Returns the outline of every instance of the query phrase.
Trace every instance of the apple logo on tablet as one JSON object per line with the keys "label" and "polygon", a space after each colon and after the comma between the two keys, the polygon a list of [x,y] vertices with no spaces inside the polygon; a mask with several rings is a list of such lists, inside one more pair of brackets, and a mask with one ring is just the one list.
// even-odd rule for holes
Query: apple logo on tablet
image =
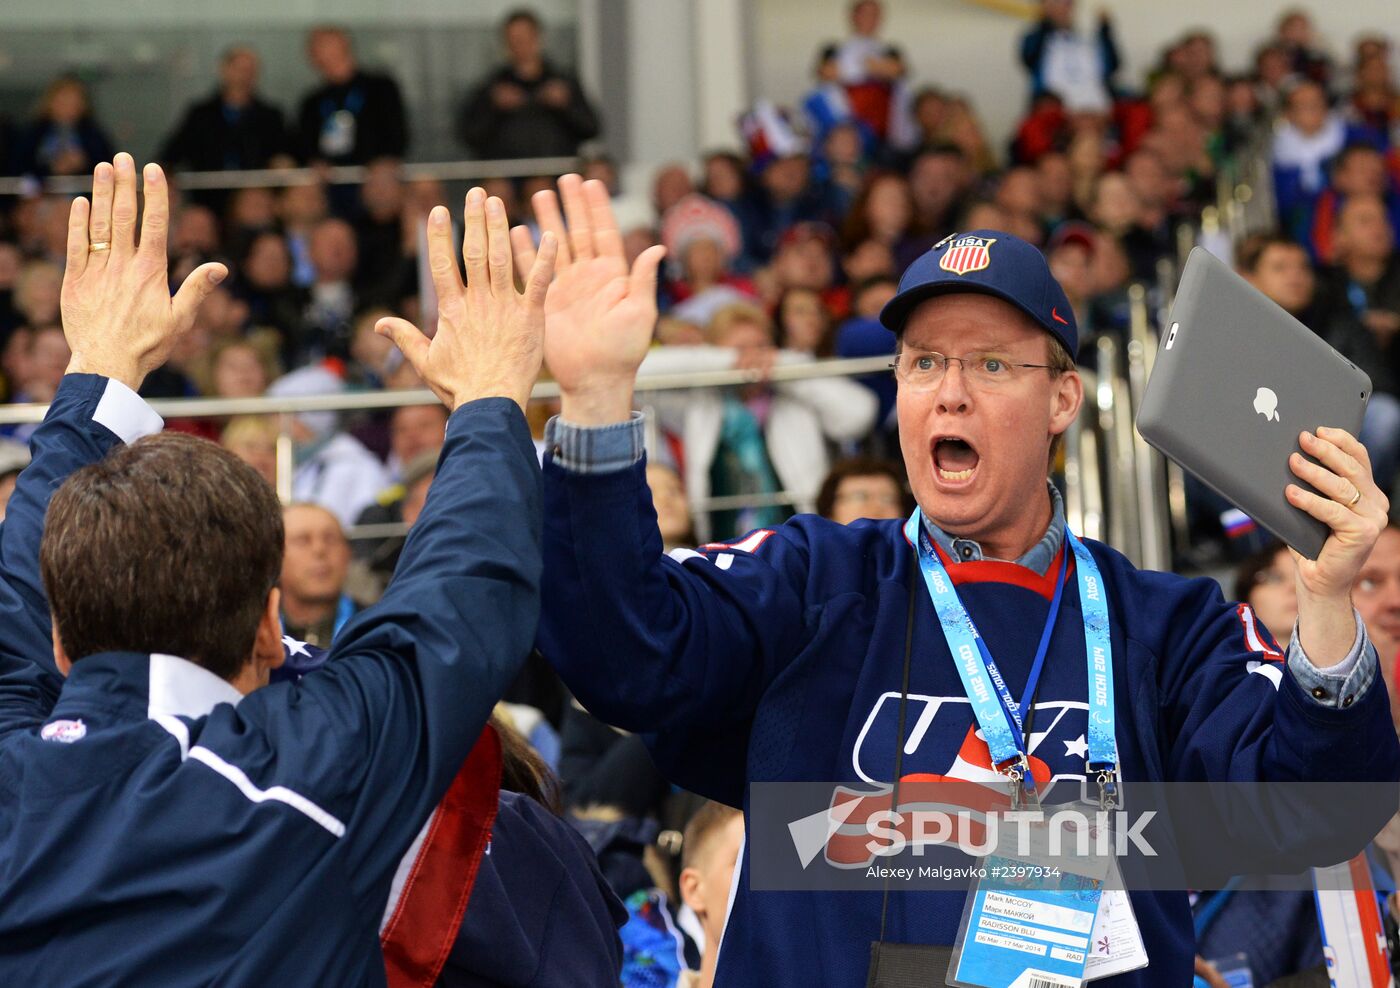
{"label": "apple logo on tablet", "polygon": [[1259,387],[1253,402],[1253,407],[1256,413],[1260,414],[1268,420],[1278,421],[1280,417],[1277,410],[1278,406],[1278,399],[1276,395],[1271,389],[1264,387]]}

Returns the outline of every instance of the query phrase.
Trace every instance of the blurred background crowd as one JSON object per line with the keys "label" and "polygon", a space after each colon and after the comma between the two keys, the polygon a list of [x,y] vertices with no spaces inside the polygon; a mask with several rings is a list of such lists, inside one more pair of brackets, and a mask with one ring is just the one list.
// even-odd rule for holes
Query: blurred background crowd
{"label": "blurred background crowd", "polygon": [[[975,79],[953,89],[917,77],[903,48],[921,41],[887,36],[882,3],[862,0],[831,19],[837,37],[811,54],[807,89],[763,94],[734,124],[732,144],[640,174],[609,157],[609,127],[532,10],[513,11],[499,23],[500,64],[482,67],[452,123],[462,157],[478,161],[556,159],[610,188],[630,258],[655,242],[667,245],[655,346],[642,375],[744,368],[755,380],[728,388],[643,392],[653,425],[648,473],[667,549],[727,538],[812,510],[838,521],[905,516],[912,506],[899,462],[891,375],[770,378],[774,369],[832,358],[890,355],[894,341],[876,319],[912,259],[957,230],[1005,230],[1042,247],[1075,310],[1086,368],[1098,367],[1100,338],[1131,346],[1135,306],[1161,305],[1179,268],[1182,226],[1369,374],[1375,389],[1363,432],[1381,486],[1393,491],[1400,466],[1400,273],[1395,241],[1400,215],[1400,96],[1392,40],[1382,30],[1329,46],[1304,9],[1261,24],[1251,60],[1224,66],[1208,28],[1164,39],[1148,72],[1127,77],[1114,18],[1046,0],[985,59],[1025,81],[1019,119],[1008,142],[988,138]],[[147,397],[285,398],[422,387],[395,349],[371,328],[386,313],[417,320],[434,310],[420,267],[425,215],[434,204],[459,201],[459,184],[405,169],[417,128],[391,67],[362,65],[351,32],[328,25],[306,35],[305,56],[320,81],[307,93],[263,91],[258,50],[237,43],[224,51],[208,94],[170,122],[154,153],[181,194],[170,237],[175,282],[204,260],[223,260],[232,273],[204,306],[195,331],[146,385]],[[277,482],[279,434],[290,437],[293,455],[282,589],[287,633],[320,646],[383,587],[426,497],[446,419],[437,404],[374,411],[175,418],[168,425],[219,441]],[[711,807],[680,837],[694,805],[655,774],[640,742],[603,725],[572,704],[544,663],[534,663],[511,694],[510,717],[563,779],[563,793],[632,913],[629,984],[670,985],[699,962],[713,916],[721,914],[739,838],[738,818]],[[54,177],[82,175],[114,151],[96,92],[77,74],[53,79],[31,117],[0,123],[0,171],[16,179],[0,199],[0,398],[12,403],[49,401],[70,358],[58,321],[69,195],[55,192]],[[1284,641],[1295,613],[1287,558],[1231,506],[1187,482],[1188,538],[1175,546],[1174,565],[1221,570],[1244,559],[1235,590]],[[1358,602],[1387,663],[1400,651],[1400,533],[1386,532]],[[559,169],[481,182],[506,202],[513,221],[532,225],[531,192],[551,185]],[[1248,172],[1268,223],[1227,230],[1219,194]],[[0,499],[25,461],[26,425],[7,425],[0,455]],[[209,174],[309,167],[221,183]],[[537,437],[553,409],[543,400],[532,407]]]}

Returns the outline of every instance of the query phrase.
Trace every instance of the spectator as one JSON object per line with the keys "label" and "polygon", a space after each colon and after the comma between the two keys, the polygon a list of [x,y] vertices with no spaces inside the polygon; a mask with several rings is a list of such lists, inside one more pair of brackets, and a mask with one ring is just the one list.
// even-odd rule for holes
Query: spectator
{"label": "spectator", "polygon": [[[408,405],[395,408],[389,421],[389,439],[388,474],[394,481],[377,494],[375,500],[361,511],[356,520],[356,525],[409,524],[423,505],[415,502],[418,485],[426,492],[426,482],[433,474],[446,429],[445,409],[439,405],[420,406]],[[385,582],[391,576],[404,543],[402,536],[388,538],[359,540],[354,545],[356,558],[366,566],[372,575]]]}
{"label": "spectator", "polygon": [[1383,671],[1392,674],[1385,678],[1391,694],[1392,715],[1400,725],[1400,690],[1394,685],[1397,681],[1395,673],[1400,670],[1400,528],[1393,523],[1381,533],[1370,556],[1358,576],[1352,592],[1355,606],[1375,644]]}
{"label": "spectator", "polygon": [[996,203],[1004,212],[1007,222],[1006,230],[1032,243],[1039,245],[1045,240],[1040,218],[1043,206],[1040,185],[1035,168],[1027,166],[1019,166],[1004,172],[997,187]]}
{"label": "spectator", "polygon": [[896,122],[895,117],[902,112],[900,83],[907,71],[900,49],[879,38],[884,9],[879,0],[855,0],[850,7],[851,34],[835,50],[836,77],[845,87],[852,114],[880,141],[909,130]]}
{"label": "spectator", "polygon": [[246,415],[232,417],[224,427],[220,437],[220,445],[251,467],[273,487],[277,486],[277,448],[278,432],[275,420],[269,416]]}
{"label": "spectator", "polygon": [[310,236],[315,226],[329,215],[329,204],[325,186],[319,182],[302,185],[292,185],[283,190],[278,200],[277,212],[292,258],[292,282],[299,287],[309,287],[315,279],[315,270],[310,258]]}
{"label": "spectator", "polygon": [[397,84],[388,76],[364,71],[358,66],[349,33],[336,27],[322,26],[314,29],[307,35],[307,57],[323,83],[302,99],[298,119],[301,154],[305,160],[336,165],[362,165],[380,157],[403,158],[409,142],[406,114]]}
{"label": "spectator", "polygon": [[[616,197],[622,193],[617,161],[610,155],[602,152],[588,156],[581,164],[580,173],[585,180],[594,179],[603,182],[612,197]],[[508,216],[514,211],[507,208]],[[507,207],[511,201],[507,199]]]}
{"label": "spectator", "polygon": [[352,363],[347,370],[349,383],[359,388],[378,389],[382,388],[399,389],[421,387],[423,383],[410,364],[402,359],[401,352],[376,332],[374,327],[379,319],[394,315],[390,309],[366,309],[357,317],[350,348]]}
{"label": "spectator", "polygon": [[1347,130],[1341,115],[1329,109],[1325,90],[1316,82],[1303,80],[1288,90],[1284,108],[1284,121],[1278,128],[1274,137],[1272,157],[1275,192],[1281,225],[1298,240],[1306,237],[1312,221],[1312,209],[1324,187],[1327,166],[1346,144]]}
{"label": "spectator", "polygon": [[209,370],[206,394],[214,397],[227,398],[249,398],[263,396],[275,372],[262,352],[251,342],[236,339],[223,342],[215,346],[209,357]]}
{"label": "spectator", "polygon": [[[800,510],[809,510],[830,462],[826,444],[862,438],[874,423],[877,401],[862,386],[840,378],[753,384],[720,392],[652,393],[648,399],[664,429],[678,436],[684,446],[684,484],[691,504],[722,494],[790,492]],[[763,371],[777,363],[801,362],[811,357],[777,351],[771,322],[762,308],[738,303],[716,314],[707,332],[712,346],[679,346],[654,349],[644,364],[643,373],[665,373],[677,370],[748,368]],[[776,505],[741,511],[716,513],[713,519],[698,514],[695,519],[696,537],[706,542],[714,535],[734,535],[785,515]]]}
{"label": "spectator", "polygon": [[345,591],[351,557],[350,546],[335,515],[317,504],[292,503],[284,509],[285,546],[280,577],[282,622],[285,633],[295,640],[322,648],[329,648],[334,637],[360,607]]}
{"label": "spectator", "polygon": [[752,207],[749,179],[744,160],[736,153],[719,150],[706,156],[703,163],[703,176],[700,191],[709,198],[721,204],[732,214],[742,230],[752,225],[748,215]]}
{"label": "spectator", "polygon": [[1105,10],[1099,20],[1097,37],[1092,41],[1079,35],[1074,28],[1074,0],[1041,0],[1041,21],[1024,36],[1021,45],[1021,60],[1030,75],[1032,101],[1046,92],[1057,96],[1069,111],[1107,112],[1111,105],[1113,88],[1112,81],[1120,62],[1111,22]]}
{"label": "spectator", "polygon": [[807,222],[794,225],[783,233],[770,266],[761,275],[760,282],[766,299],[774,305],[784,290],[803,288],[818,292],[829,311],[836,317],[844,317],[849,308],[849,295],[845,288],[836,284],[835,252],[837,241],[834,232],[825,224]]}
{"label": "spectator", "polygon": [[677,163],[671,163],[660,167],[653,177],[652,188],[652,204],[657,217],[664,216],[675,204],[694,192],[694,185],[687,166]]}
{"label": "spectator", "polygon": [[31,328],[59,323],[60,314],[60,296],[63,274],[62,270],[57,264],[37,259],[28,263],[21,269],[16,280],[14,292],[14,304],[25,324]]}
{"label": "spectator", "polygon": [[502,24],[502,35],[509,62],[480,82],[465,106],[461,120],[461,136],[479,158],[496,159],[576,156],[580,144],[599,135],[599,120],[582,91],[577,78],[552,64],[543,54],[540,19],[534,12],[523,9],[511,13]]}
{"label": "spectator", "polygon": [[292,283],[292,256],[284,236],[274,231],[266,231],[253,237],[237,268],[239,277],[237,291],[248,308],[250,322],[256,325],[270,327],[278,332],[283,342],[284,354],[291,355],[293,344],[304,337],[303,317],[309,300],[307,292]]}
{"label": "spectator", "polygon": [[1384,156],[1375,148],[1359,144],[1352,144],[1343,149],[1332,162],[1330,182],[1317,199],[1309,225],[1307,246],[1315,259],[1324,264],[1336,263],[1336,229],[1340,208],[1350,196],[1382,197],[1393,229],[1400,225],[1400,199],[1394,195]]}
{"label": "spectator", "polygon": [[868,176],[846,217],[842,232],[844,244],[851,249],[868,240],[874,239],[890,247],[896,266],[902,269],[914,258],[932,245],[933,239],[926,235],[919,224],[908,180],[895,172],[874,172]]}
{"label": "spectator", "polygon": [[1331,304],[1347,306],[1375,337],[1376,345],[1393,367],[1398,352],[1393,346],[1400,327],[1400,258],[1395,249],[1395,232],[1385,203],[1379,196],[1360,194],[1349,197],[1341,208],[1336,227],[1335,250],[1336,265],[1323,270],[1321,277],[1323,290]]}
{"label": "spectator", "polygon": [[237,258],[245,254],[255,236],[265,232],[275,232],[277,199],[274,190],[266,187],[247,187],[230,191],[224,215],[225,231],[224,249],[228,255]]}
{"label": "spectator", "polygon": [[1052,229],[1065,220],[1080,218],[1074,202],[1074,176],[1067,156],[1059,151],[1042,155],[1035,165],[1036,182],[1039,189],[1039,216],[1042,227]]}
{"label": "spectator", "polygon": [[224,52],[219,63],[219,86],[215,93],[190,107],[177,127],[167,138],[157,157],[169,167],[206,171],[261,169],[287,158],[291,149],[281,110],[260,98],[257,92],[260,66],[256,52],[247,46],[234,46]]}
{"label": "spectator", "polygon": [[912,500],[902,475],[894,464],[886,460],[867,457],[853,457],[837,461],[823,481],[816,503],[816,513],[839,524],[847,525],[861,519],[905,518],[912,509]]}
{"label": "spectator", "polygon": [[797,287],[785,290],[779,298],[774,313],[778,349],[820,357],[831,357],[834,348],[833,321],[818,292],[808,288]]}
{"label": "spectator", "polygon": [[390,419],[390,435],[391,449],[388,465],[391,475],[406,483],[406,466],[424,454],[437,452],[442,446],[447,423],[446,411],[440,404],[427,405],[406,405],[395,409]]}
{"label": "spectator", "polygon": [[1325,88],[1331,83],[1332,63],[1331,59],[1319,42],[1310,16],[1302,9],[1295,9],[1283,14],[1278,25],[1276,43],[1289,58],[1290,68],[1293,73]]}
{"label": "spectator", "polygon": [[1391,146],[1393,129],[1400,116],[1400,92],[1395,87],[1390,66],[1385,55],[1374,54],[1358,58],[1355,82],[1347,112],[1357,134],[1370,146],[1387,150]]}
{"label": "spectator", "polygon": [[683,972],[677,988],[712,988],[730,899],[730,890],[744,837],[743,815],[738,809],[707,800],[686,826],[682,844],[682,868],[679,884],[681,897],[699,919],[704,936],[700,970]]}
{"label": "spectator", "polygon": [[732,214],[722,206],[698,194],[691,194],[678,201],[662,218],[662,242],[667,247],[671,277],[665,286],[673,304],[670,315],[699,326],[705,326],[717,311],[725,305],[756,297],[756,291],[751,281],[734,273],[731,266],[742,249],[740,229]]}
{"label": "spectator", "polygon": [[825,45],[818,53],[814,72],[816,85],[802,98],[801,109],[814,141],[819,146],[824,144],[830,132],[837,126],[854,125],[862,139],[869,137],[873,142],[874,136],[863,122],[855,116],[846,88],[841,79],[841,69],[838,57],[838,46]]}
{"label": "spectator", "polygon": [[303,337],[294,343],[299,362],[309,357],[347,356],[352,328],[351,321],[358,308],[358,300],[352,279],[358,266],[358,247],[353,228],[343,220],[327,217],[313,228],[309,243],[309,256],[315,274],[303,323]]}
{"label": "spectator", "polygon": [[404,297],[417,294],[416,265],[409,259],[417,254],[417,225],[405,223],[406,191],[399,175],[399,163],[389,160],[380,160],[369,165],[365,179],[360,188],[360,209],[354,228],[357,244],[357,265],[354,277],[358,304],[395,308]]}
{"label": "spectator", "polygon": [[1317,333],[1372,378],[1373,391],[1358,438],[1369,452],[1376,484],[1386,491],[1393,489],[1400,464],[1400,408],[1394,373],[1380,352],[1374,335],[1347,310],[1327,311],[1317,297],[1316,282],[1306,251],[1294,240],[1277,234],[1259,234],[1248,239],[1239,250],[1239,265],[1243,274],[1256,288]]}
{"label": "spectator", "polygon": [[879,275],[866,279],[852,289],[850,316],[855,319],[875,319],[886,303],[897,294],[898,279],[887,275]]}
{"label": "spectator", "polygon": [[1095,328],[1090,313],[1090,305],[1096,292],[1093,265],[1097,236],[1093,227],[1082,222],[1062,223],[1051,237],[1046,249],[1046,254],[1052,274],[1061,285],[1076,317],[1076,321],[1083,331],[1092,332]]}
{"label": "spectator", "polygon": [[773,159],[761,170],[752,219],[756,226],[743,234],[745,245],[760,260],[769,260],[777,249],[779,240],[785,231],[797,224],[815,222],[828,223],[834,212],[826,189],[813,183],[809,156],[804,151],[787,154]]}
{"label": "spectator", "polygon": [[[47,403],[52,401],[72,356],[61,326],[57,324],[35,327],[32,337],[27,364],[29,373],[22,383],[22,392],[15,397],[20,401]],[[25,434],[34,430],[29,426]]]}
{"label": "spectator", "polygon": [[22,253],[16,244],[0,240],[0,346],[9,334],[22,323],[22,317],[15,303],[15,288],[24,262]]}
{"label": "spectator", "polygon": [[1298,610],[1293,565],[1287,546],[1275,541],[1244,561],[1236,571],[1232,597],[1250,606],[1254,616],[1281,649],[1286,649],[1292,637]]}
{"label": "spectator", "polygon": [[93,116],[87,87],[75,76],[61,76],[48,86],[35,118],[19,140],[16,167],[18,173],[38,176],[59,175],[77,175],[87,171],[100,161],[110,159],[112,155],[111,141]]}
{"label": "spectator", "polygon": [[973,180],[971,164],[961,149],[951,144],[926,149],[917,153],[910,166],[909,179],[920,226],[933,235],[940,237],[952,231],[953,221],[962,208],[962,200],[970,193]]}
{"label": "spectator", "polygon": [[646,470],[647,482],[652,493],[658,526],[663,542],[664,551],[669,552],[677,548],[692,548],[697,544],[690,510],[681,477],[672,466],[659,462],[648,463]]}
{"label": "spectator", "polygon": [[[357,439],[337,430],[335,412],[307,412],[289,416],[289,432],[293,439],[296,466],[292,480],[293,500],[316,503],[330,510],[343,525],[349,526],[388,483],[388,476],[382,464]],[[312,366],[289,373],[272,384],[267,393],[269,397],[296,397],[337,394],[344,391],[344,381],[323,366]]]}

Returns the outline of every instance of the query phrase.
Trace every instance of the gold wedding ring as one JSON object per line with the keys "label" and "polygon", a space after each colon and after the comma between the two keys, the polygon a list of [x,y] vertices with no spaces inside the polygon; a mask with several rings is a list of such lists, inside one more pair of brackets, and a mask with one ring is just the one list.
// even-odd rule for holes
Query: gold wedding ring
{"label": "gold wedding ring", "polygon": [[97,252],[110,250],[111,246],[111,242],[106,241],[102,242],[95,242],[90,244],[88,249],[89,253],[93,253]]}
{"label": "gold wedding ring", "polygon": [[1348,503],[1348,508],[1355,507],[1361,499],[1362,495],[1358,487],[1354,496]]}

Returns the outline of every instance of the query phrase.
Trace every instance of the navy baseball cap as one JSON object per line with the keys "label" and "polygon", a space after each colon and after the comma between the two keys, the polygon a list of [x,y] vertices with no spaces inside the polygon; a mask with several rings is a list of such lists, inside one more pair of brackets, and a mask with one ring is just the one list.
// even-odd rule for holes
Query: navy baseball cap
{"label": "navy baseball cap", "polygon": [[909,265],[900,280],[898,294],[885,305],[879,317],[882,324],[897,335],[901,334],[910,315],[919,304],[938,295],[965,292],[985,294],[1000,298],[1022,310],[1037,324],[1062,342],[1072,357],[1078,354],[1078,332],[1074,312],[1041,251],[1023,239],[1002,231],[982,229],[948,236]]}

